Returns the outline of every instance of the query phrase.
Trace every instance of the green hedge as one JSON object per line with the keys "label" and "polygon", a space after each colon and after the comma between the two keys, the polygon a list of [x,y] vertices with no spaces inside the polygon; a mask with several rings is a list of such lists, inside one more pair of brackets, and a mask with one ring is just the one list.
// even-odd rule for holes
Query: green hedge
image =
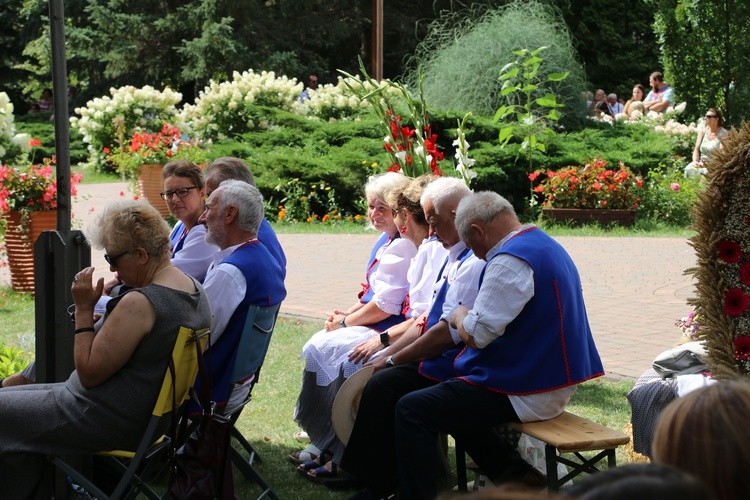
{"label": "green hedge", "polygon": [[[313,193],[321,182],[331,190],[333,201],[316,198],[309,207],[321,216],[334,204],[342,213],[363,214],[362,188],[369,175],[386,171],[389,159],[383,148],[384,131],[375,116],[364,115],[354,120],[326,122],[306,118],[274,108],[259,108],[258,112],[266,118],[268,127],[246,133],[234,140],[209,145],[209,159],[225,156],[241,157],[248,163],[272,211],[289,194],[299,195],[301,186]],[[579,130],[561,131],[547,143],[547,154],[533,153],[531,169],[545,168],[553,169],[580,164],[592,159],[601,158],[614,165],[621,161],[646,178],[650,169],[675,163],[675,157],[690,156],[695,137],[675,137],[655,132],[646,125],[600,124],[591,122]],[[530,185],[527,176],[530,167],[527,158],[517,158],[513,148],[501,148],[498,143],[499,127],[490,118],[474,116],[470,119],[466,133],[477,176],[472,185],[475,190],[493,190],[507,197],[522,214],[526,211]],[[447,157],[440,165],[447,175],[454,175],[452,142],[456,136],[457,120],[463,117],[456,113],[439,113],[431,116],[432,131],[439,135],[438,144]],[[17,129],[41,140],[43,145],[36,153],[36,160],[54,154],[54,132],[52,122],[34,117],[21,117],[17,122]],[[71,131],[71,163],[86,161],[86,151],[79,135]]]}

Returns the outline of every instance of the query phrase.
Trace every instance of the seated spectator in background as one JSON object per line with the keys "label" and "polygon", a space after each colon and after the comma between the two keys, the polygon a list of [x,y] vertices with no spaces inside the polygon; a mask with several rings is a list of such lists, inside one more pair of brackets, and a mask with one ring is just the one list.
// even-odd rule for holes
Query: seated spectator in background
{"label": "seated spectator in background", "polygon": [[661,72],[653,72],[649,78],[649,82],[652,89],[645,98],[643,104],[645,112],[654,111],[661,113],[667,110],[673,101],[673,91],[672,87],[664,82],[664,78]]}
{"label": "seated spectator in background", "polygon": [[641,114],[644,111],[643,102],[642,102],[645,96],[645,88],[640,84],[636,84],[632,90],[632,97],[626,102],[624,106],[623,111],[629,118],[633,117],[632,112],[638,110]]}
{"label": "seated spectator in background", "polygon": [[653,444],[654,462],[676,467],[702,480],[712,491],[717,499],[744,499],[750,490],[750,446],[750,382],[743,379],[731,381],[723,380],[704,388],[697,389],[671,403],[662,413],[656,428]]}
{"label": "seated spectator in background", "polygon": [[171,264],[169,257],[169,228],[157,210],[143,201],[121,200],[106,206],[87,230],[87,238],[94,248],[103,248],[111,267],[117,270],[129,290],[108,303],[105,315],[95,322],[94,307],[104,287],[104,279],[93,282],[94,267],[86,268],[77,273],[70,288],[75,306],[75,337],[73,351],[75,370],[65,382],[0,389],[0,491],[5,499],[50,498],[48,475],[44,473],[50,454],[83,455],[102,450],[135,448],[148,423],[181,326],[197,330],[210,327],[211,313],[206,295],[198,283]]}
{"label": "seated spectator in background", "polygon": [[590,115],[599,117],[603,114],[609,114],[609,110],[607,106],[607,100],[605,91],[602,89],[597,89],[594,98],[589,105]]}
{"label": "seated spectator in background", "polygon": [[39,111],[46,112],[53,110],[53,94],[51,89],[47,88],[42,91],[40,100],[36,103]]}
{"label": "seated spectator in background", "polygon": [[283,272],[277,261],[257,238],[258,231],[264,212],[263,198],[257,189],[243,181],[229,180],[221,183],[208,198],[205,211],[200,220],[206,227],[206,241],[220,248],[206,277],[204,286],[212,311],[210,346],[205,354],[211,383],[211,400],[227,413],[232,413],[246,398],[254,377],[245,380],[231,380],[239,343],[250,306],[267,307],[280,304],[286,296]]}
{"label": "seated spectator in background", "polygon": [[479,192],[463,198],[456,212],[456,226],[463,241],[487,264],[473,308],[458,306],[449,318],[466,347],[459,353],[450,367],[451,378],[434,386],[408,394],[398,401],[395,418],[399,498],[435,498],[437,485],[438,463],[435,444],[439,433],[448,433],[463,442],[469,454],[490,478],[510,474],[511,478],[524,480],[529,474],[541,475],[520,457],[515,447],[500,439],[493,439],[495,426],[504,422],[523,422],[550,419],[562,413],[578,384],[605,374],[588,323],[579,275],[569,255],[558,243],[533,225],[522,227],[510,202],[493,192]]}
{"label": "seated spectator in background", "polygon": [[623,112],[623,105],[618,100],[617,94],[611,92],[607,97],[607,105],[609,114],[613,117]]}
{"label": "seated spectator in background", "polygon": [[698,133],[692,157],[693,161],[685,167],[684,174],[688,177],[693,177],[707,174],[706,164],[711,158],[713,152],[723,147],[721,141],[729,132],[722,127],[723,119],[721,112],[715,108],[709,108],[704,117],[705,125]]}
{"label": "seated spectator in background", "polygon": [[[204,174],[205,182],[206,196],[209,196],[223,181],[231,179],[245,182],[256,188],[256,186],[253,175],[244,161],[235,157],[222,157],[215,160],[205,168]],[[286,257],[277,236],[273,230],[269,222],[263,217],[261,221],[257,236],[261,243],[265,246],[278,262],[285,276],[286,276]]]}
{"label": "seated spectator in background", "polygon": [[300,103],[310,99],[310,91],[317,91],[318,85],[318,79],[317,75],[313,73],[309,75],[305,89],[302,92],[299,99]]}
{"label": "seated spectator in background", "polygon": [[207,242],[205,238],[206,227],[198,222],[205,209],[205,190],[202,170],[195,164],[187,160],[177,160],[166,164],[163,168],[162,174],[163,180],[163,190],[159,195],[165,200],[171,215],[178,219],[170,235],[170,252],[173,264],[202,283],[208,268],[218,250],[217,246]]}
{"label": "seated spectator in background", "polygon": [[716,498],[704,483],[686,472],[672,467],[653,463],[643,464],[633,463],[605,470],[587,476],[577,483],[561,492],[566,497],[570,497],[580,500],[662,500],[669,499],[692,500],[712,500]]}

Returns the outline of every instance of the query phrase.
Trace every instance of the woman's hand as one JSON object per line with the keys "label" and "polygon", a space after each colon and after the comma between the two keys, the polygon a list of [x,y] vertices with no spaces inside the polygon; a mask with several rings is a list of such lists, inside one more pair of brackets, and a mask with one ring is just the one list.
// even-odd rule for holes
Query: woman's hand
{"label": "woman's hand", "polygon": [[331,314],[330,313],[327,320],[325,323],[325,331],[332,331],[342,327],[340,323],[346,316],[345,314],[338,310]]}
{"label": "woman's hand", "polygon": [[380,340],[380,335],[376,335],[359,344],[353,348],[348,357],[348,360],[353,363],[366,362],[371,358],[371,356],[379,351],[384,347]]}
{"label": "woman's hand", "polygon": [[102,294],[104,287],[104,279],[100,277],[94,288],[92,282],[92,278],[95,267],[87,267],[75,275],[71,288],[71,292],[75,306],[75,311],[76,317],[84,318],[89,316],[93,319],[93,312],[96,304]]}

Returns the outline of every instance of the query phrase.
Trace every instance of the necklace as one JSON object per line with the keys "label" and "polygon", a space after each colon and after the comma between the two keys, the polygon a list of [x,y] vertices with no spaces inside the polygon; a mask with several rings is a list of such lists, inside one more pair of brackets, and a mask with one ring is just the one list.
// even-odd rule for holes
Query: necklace
{"label": "necklace", "polygon": [[157,275],[166,270],[172,267],[175,267],[171,264],[168,265],[157,271],[156,271],[152,277],[152,282]]}

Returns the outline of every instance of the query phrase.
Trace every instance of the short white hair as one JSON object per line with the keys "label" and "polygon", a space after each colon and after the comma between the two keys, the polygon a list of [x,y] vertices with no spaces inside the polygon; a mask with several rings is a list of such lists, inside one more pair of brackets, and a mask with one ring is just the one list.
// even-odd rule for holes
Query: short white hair
{"label": "short white hair", "polygon": [[456,211],[455,224],[460,238],[464,241],[468,240],[470,229],[470,224],[477,222],[482,222],[489,223],[502,213],[507,213],[517,218],[515,211],[511,203],[506,199],[497,193],[490,191],[482,191],[463,198],[460,202]]}
{"label": "short white hair", "polygon": [[442,207],[444,207],[447,203],[452,201],[456,203],[471,193],[471,191],[462,179],[451,177],[440,177],[427,185],[421,195],[420,202],[423,207],[428,200],[432,202],[435,213],[439,213]]}
{"label": "short white hair", "polygon": [[212,194],[212,198],[218,195],[218,209],[223,213],[225,208],[231,205],[236,207],[238,211],[238,215],[237,222],[239,229],[249,232],[257,236],[259,227],[264,215],[264,207],[262,195],[256,187],[251,185],[246,182],[232,179],[223,181],[216,190]]}

